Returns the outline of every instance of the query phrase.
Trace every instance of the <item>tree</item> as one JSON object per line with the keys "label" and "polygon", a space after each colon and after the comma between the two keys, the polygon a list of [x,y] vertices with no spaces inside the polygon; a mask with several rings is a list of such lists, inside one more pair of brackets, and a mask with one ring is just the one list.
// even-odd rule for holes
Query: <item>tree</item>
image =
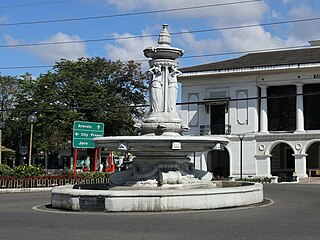
{"label": "tree", "polygon": [[[27,73],[19,77],[4,76],[0,77],[1,80],[0,83],[2,95],[2,103],[6,102],[6,104],[3,104],[2,111],[5,117],[5,123],[3,144],[8,147],[16,150],[18,160],[20,158],[19,153],[19,146],[28,146],[29,132],[29,125],[27,121],[27,117],[34,110],[34,105],[32,100],[33,96],[33,90],[37,80],[33,78],[31,74]],[[7,90],[7,94],[3,93]],[[10,100],[3,101],[8,98]]]}
{"label": "tree", "polygon": [[[1,108],[0,119],[1,122],[5,123],[5,128],[4,126],[3,133],[2,144],[8,147],[13,149],[18,150],[18,146],[21,145],[21,140],[23,139],[22,135],[23,131],[25,133],[26,126],[21,124],[21,114],[19,115],[13,111],[17,105],[17,99],[22,97],[18,97],[19,93],[21,93],[24,91],[20,91],[22,86],[21,83],[26,81],[22,81],[22,79],[31,79],[31,75],[27,74],[20,78],[11,76],[0,76],[0,104]],[[26,91],[24,94],[28,94]]]}
{"label": "tree", "polygon": [[145,103],[145,97],[146,87],[144,81],[144,76],[140,69],[140,65],[132,61],[125,63],[118,61],[114,62],[101,58],[81,58],[76,61],[62,60],[54,66],[54,72],[49,72],[40,76],[36,96],[36,100],[38,107],[46,109],[51,108],[58,110],[65,110],[57,112],[56,120],[63,121],[71,126],[73,120],[94,121],[104,122],[106,125],[106,134],[109,135],[133,134],[133,117],[141,118],[143,113],[138,107],[127,107],[131,105],[134,106]]}
{"label": "tree", "polygon": [[[0,99],[1,111],[0,120],[5,123],[5,129],[6,129],[10,128],[11,124],[12,114],[12,108],[13,110],[16,104],[17,94],[19,91],[19,80],[17,77],[7,76],[0,76]],[[5,138],[4,142],[7,143],[10,136],[9,137],[6,130],[5,133]],[[15,144],[10,144],[6,146],[13,145]]]}
{"label": "tree", "polygon": [[3,122],[8,116],[8,110],[12,109],[14,105],[15,101],[15,94],[17,90],[18,86],[18,80],[16,77],[8,76],[0,76],[0,95],[1,119]]}
{"label": "tree", "polygon": [[136,106],[145,103],[145,95],[146,89],[145,78],[140,69],[140,65],[132,61],[124,63],[118,61],[114,62],[101,58],[98,57],[94,58],[81,58],[76,61],[64,60],[57,62],[53,69],[44,74],[41,74],[38,79],[32,79],[28,74],[21,79],[17,93],[15,109],[15,122],[20,122],[20,126],[26,126],[21,123],[24,122],[28,127],[27,117],[34,112],[37,112],[38,121],[34,126],[34,146],[40,150],[56,152],[70,142],[72,135],[72,126],[74,121],[88,121],[101,122],[105,123],[105,135],[132,135],[134,132],[134,118],[140,118],[144,115],[142,109]]}

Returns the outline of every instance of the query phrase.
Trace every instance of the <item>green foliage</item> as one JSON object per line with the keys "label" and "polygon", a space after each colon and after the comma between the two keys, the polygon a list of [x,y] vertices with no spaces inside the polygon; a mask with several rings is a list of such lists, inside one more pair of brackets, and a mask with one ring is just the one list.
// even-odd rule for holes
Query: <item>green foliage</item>
{"label": "green foliage", "polygon": [[13,172],[11,168],[9,168],[11,167],[5,164],[0,164],[0,176],[8,176],[12,175],[12,171]]}
{"label": "green foliage", "polygon": [[103,58],[81,58],[75,61],[63,60],[57,62],[53,69],[35,79],[29,73],[19,77],[0,76],[0,100],[4,110],[14,108],[14,111],[6,111],[6,126],[3,131],[4,135],[3,142],[5,146],[16,150],[19,159],[19,146],[28,146],[30,131],[30,125],[27,121],[28,116],[35,112],[38,119],[34,125],[32,153],[36,154],[42,151],[51,156],[57,156],[59,150],[70,147],[72,135],[72,125],[74,121],[84,121],[103,122],[105,126],[105,135],[134,135],[134,120],[143,117],[143,109],[135,106],[145,103],[145,96],[147,88],[145,82],[145,77],[140,68],[140,64],[130,61],[125,63],[118,61],[110,61]]}
{"label": "green foliage", "polygon": [[73,170],[68,168],[64,168],[62,172],[62,175],[71,176],[73,175]]}
{"label": "green foliage", "polygon": [[[21,178],[32,177],[36,177],[41,176],[46,177],[52,177],[53,175],[48,175],[46,171],[43,166],[39,165],[24,165],[18,166],[13,169],[11,169],[8,165],[4,164],[0,164],[0,176],[8,176]],[[85,179],[100,178],[106,178],[112,173],[102,172],[78,172],[76,177],[81,177]],[[68,169],[64,169],[61,175],[54,175],[56,177],[68,176],[72,177],[73,175],[73,170]]]}
{"label": "green foliage", "polygon": [[19,166],[18,165],[15,169],[14,167],[14,176],[19,177],[26,177],[37,176],[41,176],[45,174],[46,174],[46,172],[43,166],[39,165],[23,165]]}
{"label": "green foliage", "polygon": [[67,107],[73,110],[69,111],[59,112],[61,118],[57,118],[69,124],[76,120],[103,122],[106,126],[106,135],[121,135],[133,132],[133,117],[137,118],[142,117],[143,112],[138,107],[127,107],[130,105],[136,105],[145,103],[145,97],[146,87],[144,81],[145,77],[140,70],[140,65],[132,61],[125,63],[118,61],[114,62],[101,58],[82,58],[77,61],[61,60],[54,68],[55,72],[42,75],[39,79],[39,85],[40,89],[46,87],[46,91],[39,91],[38,97],[42,98],[43,102],[59,108]]}

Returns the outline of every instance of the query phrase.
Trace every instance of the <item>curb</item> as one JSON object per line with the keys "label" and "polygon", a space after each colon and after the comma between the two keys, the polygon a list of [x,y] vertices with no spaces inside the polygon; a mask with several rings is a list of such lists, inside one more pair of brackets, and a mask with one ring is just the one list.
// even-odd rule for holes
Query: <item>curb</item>
{"label": "curb", "polygon": [[0,189],[0,194],[3,193],[16,193],[33,192],[44,192],[51,191],[53,187],[48,187],[46,188],[22,188],[6,189]]}

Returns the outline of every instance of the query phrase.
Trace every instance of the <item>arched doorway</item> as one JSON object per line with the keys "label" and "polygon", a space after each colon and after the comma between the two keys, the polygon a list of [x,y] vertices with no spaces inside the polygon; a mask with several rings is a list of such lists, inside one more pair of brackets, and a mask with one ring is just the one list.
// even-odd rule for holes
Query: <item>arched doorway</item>
{"label": "arched doorway", "polygon": [[293,150],[288,144],[284,143],[278,143],[273,149],[271,153],[272,157],[271,158],[271,174],[274,176],[278,176],[286,179],[281,179],[283,180],[291,178],[295,169],[295,157],[293,156],[294,152]]}
{"label": "arched doorway", "polygon": [[314,174],[315,176],[315,170],[318,170],[320,167],[320,142],[316,142],[312,144],[311,144],[306,153],[307,154],[308,154],[306,158],[306,162],[307,174],[309,174],[310,169],[313,176]]}
{"label": "arched doorway", "polygon": [[230,160],[228,151],[225,149],[222,151],[215,150],[210,152],[209,152],[208,156],[209,156],[207,165],[208,169],[208,171],[213,173],[214,177],[224,178],[228,178],[230,175]]}

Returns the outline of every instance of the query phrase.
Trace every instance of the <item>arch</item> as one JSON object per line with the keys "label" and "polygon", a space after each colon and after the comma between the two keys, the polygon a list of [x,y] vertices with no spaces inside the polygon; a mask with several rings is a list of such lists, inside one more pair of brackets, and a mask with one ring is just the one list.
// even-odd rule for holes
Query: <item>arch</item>
{"label": "arch", "polygon": [[271,174],[274,176],[278,176],[282,179],[279,181],[286,181],[290,179],[295,171],[295,150],[292,145],[284,141],[275,141],[271,146],[269,150],[271,150],[270,166],[271,170]]}
{"label": "arch", "polygon": [[320,139],[314,139],[308,142],[302,147],[301,154],[306,154],[308,150],[311,145],[317,142],[320,142]]}
{"label": "arch", "polygon": [[320,141],[314,140],[313,140],[309,142],[307,147],[305,148],[306,154],[306,175],[310,170],[312,175],[315,175],[315,170],[318,170],[320,167]]}
{"label": "arch", "polygon": [[231,170],[230,151],[229,149],[225,147],[223,151],[214,150],[209,152],[208,153],[208,159],[207,163],[208,171],[213,173],[214,177],[220,177],[227,178],[230,176]]}
{"label": "arch", "polygon": [[289,145],[294,152],[294,154],[298,154],[297,153],[293,145],[291,145],[293,144],[289,142],[284,140],[278,140],[273,142],[268,146],[267,147],[265,153],[265,155],[270,155],[272,151],[274,148],[275,147],[279,144],[283,143]]}

